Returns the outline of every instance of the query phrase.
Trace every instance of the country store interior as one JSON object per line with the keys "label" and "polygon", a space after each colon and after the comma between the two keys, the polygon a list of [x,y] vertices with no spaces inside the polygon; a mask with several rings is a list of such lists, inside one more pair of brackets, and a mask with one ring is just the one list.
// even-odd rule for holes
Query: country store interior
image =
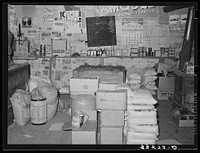
{"label": "country store interior", "polygon": [[4,21],[7,27],[5,31],[7,41],[4,60],[7,64],[7,74],[3,81],[7,86],[4,101],[4,137],[6,146],[13,145],[19,146],[30,145],[61,145],[70,146],[79,145],[104,146],[108,145],[128,147],[132,146],[155,147],[159,149],[175,149],[170,147],[181,148],[181,146],[195,147],[197,142],[197,92],[195,67],[197,66],[197,22],[196,17],[197,3],[187,2],[172,4],[135,3],[127,5],[100,5],[96,4],[92,5],[48,4],[4,4],[7,14]]}

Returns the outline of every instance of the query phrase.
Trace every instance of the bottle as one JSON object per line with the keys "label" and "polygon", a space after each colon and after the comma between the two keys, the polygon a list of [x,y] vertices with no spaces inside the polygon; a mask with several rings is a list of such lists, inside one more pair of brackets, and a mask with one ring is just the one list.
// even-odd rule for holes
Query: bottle
{"label": "bottle", "polygon": [[102,56],[102,49],[100,49],[99,52],[99,56]]}

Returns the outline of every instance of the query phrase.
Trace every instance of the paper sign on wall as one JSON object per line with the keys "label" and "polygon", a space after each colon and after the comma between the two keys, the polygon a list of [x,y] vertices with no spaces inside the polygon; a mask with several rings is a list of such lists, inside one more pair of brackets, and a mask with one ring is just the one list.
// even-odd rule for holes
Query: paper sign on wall
{"label": "paper sign on wall", "polygon": [[53,26],[53,30],[56,31],[64,31],[64,19],[57,18],[59,19],[55,18],[54,19]]}

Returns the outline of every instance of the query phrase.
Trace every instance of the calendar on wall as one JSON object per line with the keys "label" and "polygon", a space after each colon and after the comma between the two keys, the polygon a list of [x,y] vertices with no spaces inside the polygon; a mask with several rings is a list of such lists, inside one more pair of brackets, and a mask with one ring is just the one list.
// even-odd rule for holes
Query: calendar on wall
{"label": "calendar on wall", "polygon": [[143,43],[143,19],[141,18],[122,18],[122,42],[125,46],[126,45],[137,47]]}
{"label": "calendar on wall", "polygon": [[143,41],[143,31],[124,31],[122,35],[122,42],[123,44],[137,47],[140,45],[142,45]]}
{"label": "calendar on wall", "polygon": [[122,30],[143,30],[143,19],[141,18],[122,18]]}

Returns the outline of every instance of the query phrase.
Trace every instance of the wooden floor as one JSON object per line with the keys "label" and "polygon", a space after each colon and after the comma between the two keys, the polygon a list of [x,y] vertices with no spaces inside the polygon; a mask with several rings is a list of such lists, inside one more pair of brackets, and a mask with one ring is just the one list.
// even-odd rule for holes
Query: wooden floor
{"label": "wooden floor", "polygon": [[[58,111],[53,119],[49,120],[46,124],[42,125],[34,125],[30,123],[32,122],[27,123],[23,128],[19,126],[15,123],[8,127],[8,134],[7,136],[8,140],[8,144],[71,144],[71,131],[50,131],[49,128],[55,123],[64,123],[70,120],[70,115],[66,113],[68,112]],[[172,118],[171,114],[170,113],[172,106],[171,102],[167,101],[159,101],[157,108],[158,110],[158,118],[159,122],[158,124],[160,129],[157,144],[167,143],[168,144],[174,144],[174,143],[178,144],[189,145],[193,145],[194,143],[194,139],[193,128],[177,128],[177,125]]]}

